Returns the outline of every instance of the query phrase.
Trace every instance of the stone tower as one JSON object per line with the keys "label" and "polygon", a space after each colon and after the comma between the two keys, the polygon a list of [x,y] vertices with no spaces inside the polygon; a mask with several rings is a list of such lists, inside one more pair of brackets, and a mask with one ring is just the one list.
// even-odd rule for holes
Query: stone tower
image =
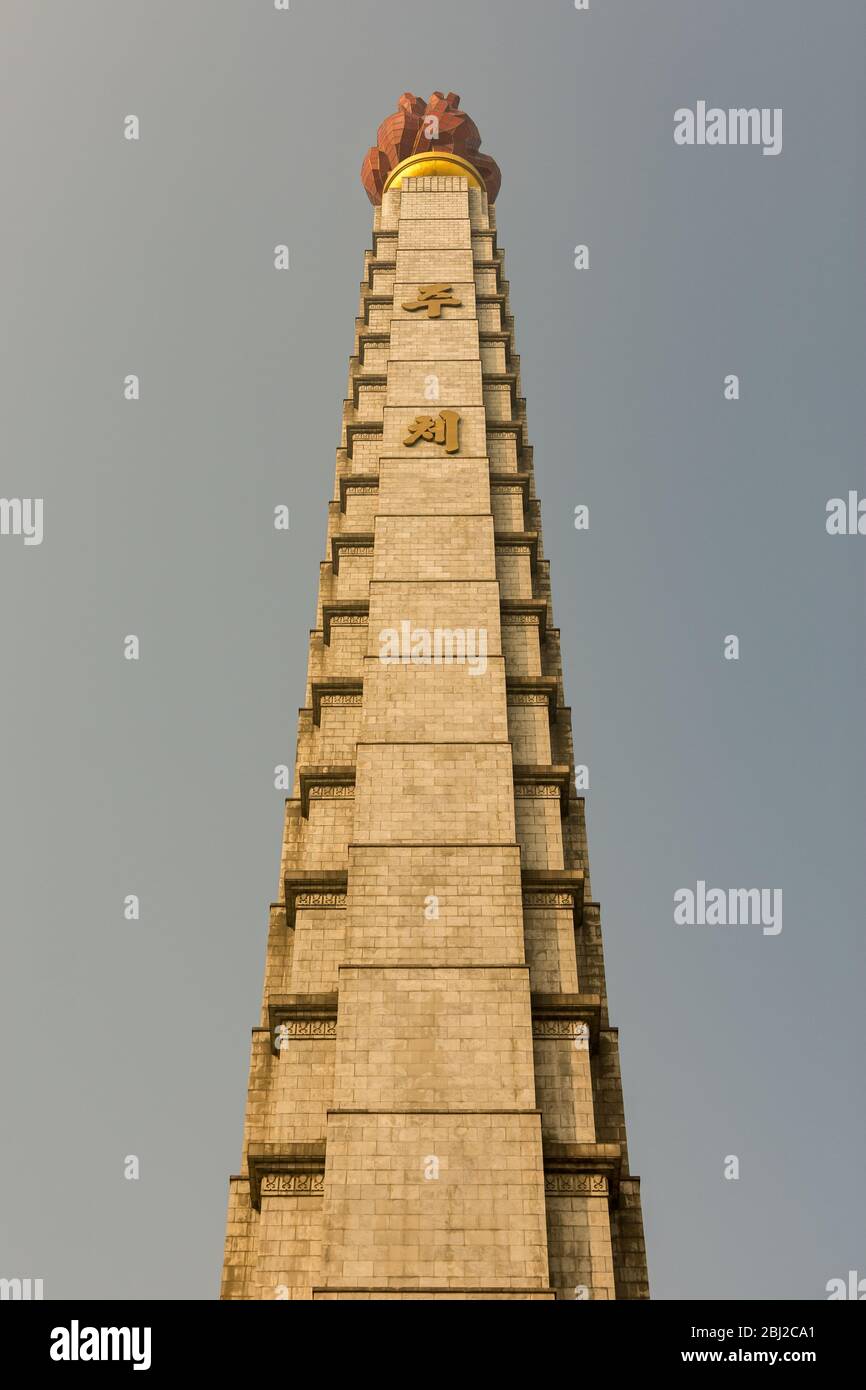
{"label": "stone tower", "polygon": [[591,899],[583,800],[576,790],[571,736],[514,337],[493,208],[500,174],[456,96],[436,93],[428,104],[406,94],[364,161],[361,177],[374,205],[373,251],[367,252],[303,707],[300,712],[293,794],[286,802],[279,898],[271,909],[262,1012],[253,1040],[241,1173],[231,1179],[223,1299],[640,1299],[648,1296],[638,1179],[629,1173],[616,1035],[608,1020],[598,904]]}

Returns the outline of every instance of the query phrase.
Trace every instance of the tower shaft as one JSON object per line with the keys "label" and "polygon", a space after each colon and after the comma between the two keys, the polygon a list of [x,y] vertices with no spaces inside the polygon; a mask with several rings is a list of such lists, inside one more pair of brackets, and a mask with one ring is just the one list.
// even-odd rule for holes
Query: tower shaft
{"label": "tower shaft", "polygon": [[305,708],[300,712],[294,788],[286,806],[279,899],[272,907],[261,1018],[254,1031],[241,1172],[231,1180],[222,1297],[316,1299],[648,1298],[638,1179],[629,1175],[616,1037],[608,1019],[598,905],[591,899],[583,798],[576,793],[569,710],[564,707],[560,660],[502,258],[486,192],[464,177],[420,176],[384,191],[366,264],[308,672]]}

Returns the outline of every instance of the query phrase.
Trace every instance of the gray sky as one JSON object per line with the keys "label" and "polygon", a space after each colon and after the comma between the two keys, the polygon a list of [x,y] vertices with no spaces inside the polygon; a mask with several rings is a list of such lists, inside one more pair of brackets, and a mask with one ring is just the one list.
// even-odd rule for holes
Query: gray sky
{"label": "gray sky", "polygon": [[[425,0],[298,0],[282,15],[266,0],[7,0],[0,23],[0,141],[4,177],[1,495],[45,498],[44,544],[0,536],[3,643],[0,869],[3,913],[0,1276],[43,1277],[46,1296],[208,1298],[218,1294],[228,1175],[238,1169],[249,1043],[260,1000],[269,901],[276,895],[282,816],[272,766],[291,761],[371,209],[358,181],[361,158],[402,91],[457,90],[504,174],[497,214],[511,292],[578,761],[589,765],[588,819],[594,891],[602,904],[612,1017],[620,1030],[632,1166],[642,1177],[652,1294],[660,1298],[823,1297],[827,1279],[866,1269],[863,1184],[864,594],[865,537],[830,538],[823,527],[827,498],[866,488],[864,473],[863,81],[866,11],[860,0],[592,1],[589,15],[557,0]],[[782,888],[783,932],[673,926],[673,892],[700,879],[712,886]],[[784,108],[784,151],[674,146],[673,111],[696,104]],[[290,244],[291,272],[272,270],[274,243]],[[126,373],[141,374],[142,401],[122,401]],[[123,921],[125,894],[141,894],[142,922]],[[287,537],[270,525],[277,502],[293,510]],[[141,662],[123,661],[124,634],[140,635]],[[741,400],[722,400],[726,373],[740,374]],[[573,531],[575,504],[590,505],[590,532]],[[590,271],[573,270],[573,246],[589,243]],[[141,119],[139,143],[121,138],[126,113]],[[741,660],[721,659],[727,633],[740,636]],[[140,1156],[141,1180],[123,1180],[124,1155]],[[740,1157],[740,1181],[722,1178],[728,1154]]]}

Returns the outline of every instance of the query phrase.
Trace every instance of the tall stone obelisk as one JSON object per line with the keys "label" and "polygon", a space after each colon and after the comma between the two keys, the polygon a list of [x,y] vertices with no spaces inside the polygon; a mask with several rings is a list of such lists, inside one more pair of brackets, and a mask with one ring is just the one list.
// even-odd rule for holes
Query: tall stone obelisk
{"label": "tall stone obelisk", "polygon": [[638,1179],[629,1175],[616,1035],[608,1021],[598,905],[591,899],[583,798],[576,793],[571,739],[514,338],[493,209],[500,174],[456,96],[436,94],[428,104],[407,94],[383,125],[361,173],[375,210],[372,252],[367,254],[309,663],[305,708],[300,711],[294,790],[286,805],[279,900],[272,906],[261,1019],[253,1043],[241,1173],[231,1181],[222,1297],[277,1299],[624,1299],[648,1297]]}

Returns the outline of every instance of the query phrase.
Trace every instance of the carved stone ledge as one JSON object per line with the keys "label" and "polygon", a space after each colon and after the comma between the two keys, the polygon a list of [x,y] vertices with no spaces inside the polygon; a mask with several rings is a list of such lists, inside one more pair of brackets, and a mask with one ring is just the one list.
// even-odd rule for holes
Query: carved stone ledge
{"label": "carved stone ledge", "polygon": [[323,640],[325,645],[330,645],[330,634],[332,625],[366,625],[369,617],[369,600],[352,600],[333,601],[322,605]]}
{"label": "carved stone ledge", "polygon": [[533,1037],[537,1039],[571,1039],[575,1044],[583,1038],[587,1040],[587,1050],[596,1053],[598,1046],[601,1016],[601,997],[597,994],[569,994],[561,995],[533,993],[531,997],[532,1025]]}
{"label": "carved stone ledge", "polygon": [[363,370],[367,346],[375,347],[388,346],[390,342],[390,333],[379,330],[373,330],[363,324],[363,321],[358,321],[358,358]]}
{"label": "carved stone ledge", "polygon": [[513,770],[515,796],[522,798],[559,799],[561,814],[566,816],[568,809],[571,775],[567,765],[516,765]]}
{"label": "carved stone ledge", "polygon": [[278,1056],[280,1049],[277,1038],[277,1029],[283,1030],[286,1040],[328,1040],[336,1038],[338,995],[334,993],[322,994],[295,994],[270,997],[268,1003],[269,1026],[272,1051]]}
{"label": "carved stone ledge", "polygon": [[547,708],[549,723],[554,723],[557,715],[558,681],[555,676],[540,676],[536,677],[506,677],[507,704],[512,705],[542,705]]}
{"label": "carved stone ledge", "polygon": [[359,284],[361,288],[374,289],[374,276],[377,272],[386,271],[395,271],[396,265],[396,243],[394,247],[383,247],[383,251],[388,253],[381,256],[375,253],[368,260],[366,266],[366,279]]}
{"label": "carved stone ledge", "polygon": [[380,293],[374,293],[365,290],[362,294],[361,299],[362,314],[360,320],[362,324],[369,326],[371,309],[380,306],[393,307],[393,296]]}
{"label": "carved stone ledge", "polygon": [[481,259],[476,259],[473,255],[473,268],[476,275],[478,271],[486,272],[491,270],[495,272],[497,290],[504,287],[509,283],[504,279],[503,272],[503,262],[500,258],[491,259],[487,258]]}
{"label": "carved stone ledge", "polygon": [[496,552],[511,551],[529,554],[533,571],[537,567],[538,533],[533,531],[505,533],[505,532],[495,533],[494,540]]}
{"label": "carved stone ledge", "polygon": [[609,1178],[607,1174],[589,1173],[549,1173],[545,1172],[545,1196],[571,1196],[576,1195],[610,1197]]}
{"label": "carved stone ledge", "polygon": [[489,479],[491,492],[510,492],[514,490],[521,492],[525,507],[531,501],[530,494],[530,474],[526,471],[510,473],[495,472],[491,471]]}
{"label": "carved stone ledge", "polygon": [[260,1210],[262,1194],[272,1196],[320,1196],[323,1190],[325,1159],[325,1143],[312,1144],[271,1144],[251,1145],[248,1152],[248,1173],[250,1185],[250,1203],[255,1210]]}
{"label": "carved stone ledge", "polygon": [[379,255],[379,242],[383,242],[388,246],[392,246],[396,248],[398,240],[398,233],[395,229],[373,230],[373,242],[374,254]]}
{"label": "carved stone ledge", "polygon": [[331,562],[334,575],[339,573],[340,554],[355,555],[373,555],[374,533],[344,533],[331,536]]}
{"label": "carved stone ledge", "polygon": [[537,624],[539,632],[539,641],[543,643],[547,635],[547,612],[548,608],[547,599],[537,599],[513,600],[501,600],[501,621],[504,626],[513,625],[530,625]]}
{"label": "carved stone ledge", "polygon": [[[515,371],[508,371],[504,372],[491,372],[483,374],[483,386],[505,386],[509,387],[512,410],[516,405],[518,400],[517,389],[517,375]],[[484,265],[482,269],[491,269],[493,265]],[[476,270],[479,268],[476,262]]]}
{"label": "carved stone ledge", "polygon": [[622,1174],[622,1153],[620,1144],[590,1143],[580,1144],[551,1141],[543,1139],[545,1190],[547,1197],[580,1195],[606,1197],[614,1203],[618,1200],[620,1181]]}
{"label": "carved stone ledge", "polygon": [[345,473],[339,478],[340,500],[340,511],[345,513],[346,509],[347,493],[351,491],[365,493],[377,493],[379,488],[379,474],[357,474]]}
{"label": "carved stone ledge", "polygon": [[383,427],[381,422],[375,421],[368,422],[349,422],[346,427],[346,454],[349,459],[353,458],[354,441],[358,439],[383,441]]}
{"label": "carved stone ledge", "polygon": [[573,912],[575,925],[580,925],[583,919],[585,884],[585,870],[553,870],[523,869],[521,875],[524,908],[567,908]]}
{"label": "carved stone ledge", "polygon": [[353,408],[357,410],[359,403],[359,395],[361,388],[374,389],[385,392],[387,384],[387,375],[379,371],[372,372],[362,375],[355,375],[352,379],[352,400]]}
{"label": "carved stone ledge", "polygon": [[321,1196],[324,1192],[324,1172],[308,1173],[299,1172],[287,1174],[264,1174],[261,1180],[260,1195],[269,1196]]}
{"label": "carved stone ledge", "polygon": [[[524,424],[523,420],[503,422],[488,419],[486,423],[486,436],[509,435],[515,438],[518,458],[522,463],[526,446],[524,442]],[[490,451],[488,445],[488,456]]]}
{"label": "carved stone ledge", "polygon": [[292,870],[284,877],[286,920],[286,926],[294,931],[296,910],[301,909],[317,908],[326,909],[345,908],[347,889],[347,870]]}
{"label": "carved stone ledge", "polygon": [[306,818],[309,814],[309,804],[311,799],[349,799],[354,797],[355,775],[355,766],[325,765],[318,767],[304,766],[299,771],[301,814]]}
{"label": "carved stone ledge", "polygon": [[324,706],[348,706],[361,707],[363,699],[363,683],[362,679],[348,678],[332,678],[322,681],[313,682],[311,687],[312,703],[312,720],[315,727],[321,724],[321,711]]}
{"label": "carved stone ledge", "polygon": [[[508,310],[508,296],[503,286],[495,291],[485,291],[480,293],[476,293],[476,302],[479,304],[497,304],[504,310]],[[503,313],[503,318],[513,325],[513,316]]]}

